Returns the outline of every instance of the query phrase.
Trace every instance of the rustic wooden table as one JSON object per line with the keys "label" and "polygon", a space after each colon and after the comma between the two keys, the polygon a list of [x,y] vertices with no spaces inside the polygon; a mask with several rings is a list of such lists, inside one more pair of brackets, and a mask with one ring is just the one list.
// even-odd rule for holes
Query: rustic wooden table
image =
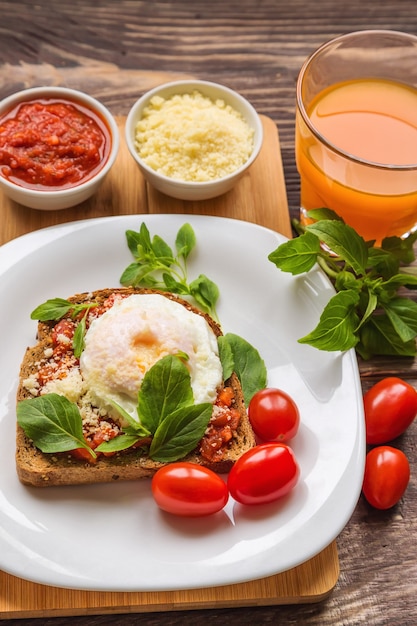
{"label": "rustic wooden table", "polygon": [[[369,28],[395,29],[417,34],[417,9],[414,0],[352,0],[347,3],[331,0],[312,2],[308,0],[230,0],[192,1],[76,0],[55,2],[51,0],[0,1],[0,97],[34,84],[63,83],[84,90],[99,98],[118,116],[124,116],[137,96],[157,82],[186,76],[218,81],[236,89],[249,99],[260,113],[272,119],[278,125],[290,216],[298,214],[299,183],[294,160],[294,106],[296,77],[304,58],[324,41],[340,33]],[[267,624],[338,626],[363,624],[411,626],[417,624],[417,565],[413,540],[417,529],[417,427],[416,423],[396,442],[410,458],[412,477],[406,495],[396,507],[383,513],[372,510],[361,497],[349,522],[337,540],[340,565],[340,579],[327,599],[311,604],[142,613],[133,615],[91,615],[42,619],[43,624],[88,624],[94,626],[103,624],[194,625],[258,623]],[[417,384],[416,361],[409,359],[375,359],[367,363],[359,362],[364,391],[381,377],[394,374]],[[31,619],[12,619],[2,623],[29,624]],[[67,221],[62,213],[56,220]]]}

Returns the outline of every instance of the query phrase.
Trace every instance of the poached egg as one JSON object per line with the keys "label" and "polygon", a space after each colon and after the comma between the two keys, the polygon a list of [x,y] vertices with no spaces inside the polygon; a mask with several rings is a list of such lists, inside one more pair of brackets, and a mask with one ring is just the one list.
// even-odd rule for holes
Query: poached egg
{"label": "poached egg", "polygon": [[80,371],[95,404],[101,409],[111,412],[111,401],[121,405],[133,418],[138,419],[136,411],[138,395],[145,373],[161,358],[170,354],[186,353],[189,359],[185,362],[189,371],[195,403],[214,402],[223,377],[216,336],[204,317],[189,310],[181,304],[159,294],[134,294],[116,301],[113,306],[101,316],[93,320],[85,336],[85,346],[80,358]]}

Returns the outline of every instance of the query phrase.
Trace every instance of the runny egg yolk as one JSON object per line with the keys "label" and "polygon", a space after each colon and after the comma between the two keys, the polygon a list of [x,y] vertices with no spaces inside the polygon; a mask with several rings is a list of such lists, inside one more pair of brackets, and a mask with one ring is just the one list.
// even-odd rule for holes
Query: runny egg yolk
{"label": "runny egg yolk", "polygon": [[195,403],[214,402],[217,396],[217,390],[222,381],[222,368],[218,353],[217,339],[204,317],[191,312],[179,303],[158,294],[134,294],[116,302],[111,309],[93,321],[85,336],[85,347],[80,359],[80,371],[96,403],[100,408],[108,409],[111,400],[117,403],[136,418],[137,396],[145,373],[160,359],[169,354],[185,353],[188,357],[186,364],[189,370]]}

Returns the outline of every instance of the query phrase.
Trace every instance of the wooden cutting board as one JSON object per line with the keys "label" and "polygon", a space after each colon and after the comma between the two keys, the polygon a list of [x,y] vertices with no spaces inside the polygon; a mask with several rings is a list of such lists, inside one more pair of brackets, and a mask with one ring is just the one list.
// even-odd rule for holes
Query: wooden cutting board
{"label": "wooden cutting board", "polygon": [[[25,208],[0,195],[1,221],[0,244],[28,232],[55,224],[102,216],[151,213],[188,213],[230,217],[260,224],[290,237],[291,233],[277,127],[268,117],[262,117],[265,135],[264,145],[258,158],[249,171],[233,190],[221,197],[203,202],[187,202],[171,199],[148,187],[127,151],[123,136],[124,118],[118,118],[121,135],[121,147],[117,161],[101,189],[95,197],[75,208],[62,211],[38,211]],[[336,543],[332,542],[327,548],[306,563],[283,573],[248,583],[194,590],[159,592],[98,592],[71,590],[45,586],[20,579],[0,571],[0,619],[34,617],[56,617],[61,616],[182,610],[186,609],[234,607],[304,603],[321,601],[332,591],[339,577],[339,564]]]}

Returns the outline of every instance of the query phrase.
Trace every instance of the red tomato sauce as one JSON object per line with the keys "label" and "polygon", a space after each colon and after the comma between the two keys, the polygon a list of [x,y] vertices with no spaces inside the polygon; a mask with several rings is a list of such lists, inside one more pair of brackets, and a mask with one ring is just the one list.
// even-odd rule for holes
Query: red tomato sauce
{"label": "red tomato sauce", "polygon": [[0,172],[2,176],[18,185],[37,189],[66,188],[83,183],[94,175],[107,161],[111,146],[110,132],[104,120],[90,109],[79,103],[53,99],[40,99],[29,102],[21,103],[0,119]]}

